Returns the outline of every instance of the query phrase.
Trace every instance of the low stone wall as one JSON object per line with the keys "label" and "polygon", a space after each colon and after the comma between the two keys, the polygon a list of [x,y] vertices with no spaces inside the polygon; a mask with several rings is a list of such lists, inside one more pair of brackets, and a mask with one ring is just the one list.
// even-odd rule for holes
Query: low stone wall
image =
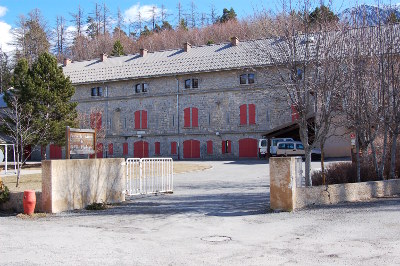
{"label": "low stone wall", "polygon": [[291,211],[309,206],[335,204],[343,202],[348,202],[367,201],[374,198],[389,196],[400,195],[400,179],[355,183],[338,184],[325,186],[307,187],[301,187],[300,176],[298,175],[301,164],[296,163],[297,159],[293,157],[283,158],[276,158],[270,158],[270,206],[272,210]]}
{"label": "low stone wall", "polygon": [[373,198],[385,197],[387,196],[400,195],[400,179],[393,179],[395,180],[376,181],[356,183],[337,184],[325,186],[307,187],[302,187],[296,188],[295,204],[295,208],[303,208],[308,206],[319,205],[335,204],[343,202],[348,202],[367,201]]}
{"label": "low stone wall", "polygon": [[113,159],[89,159],[67,160],[54,160],[42,161],[42,207],[44,212],[53,213],[84,208],[88,205],[97,202],[118,203],[125,200],[125,195],[123,191],[125,188],[125,160],[121,158]]}
{"label": "low stone wall", "polygon": [[[10,198],[7,202],[0,204],[0,210],[14,212],[22,213],[23,211],[23,192],[10,192]],[[42,212],[42,203],[41,201],[42,197],[42,193],[40,192],[36,192],[36,203],[35,212]]]}

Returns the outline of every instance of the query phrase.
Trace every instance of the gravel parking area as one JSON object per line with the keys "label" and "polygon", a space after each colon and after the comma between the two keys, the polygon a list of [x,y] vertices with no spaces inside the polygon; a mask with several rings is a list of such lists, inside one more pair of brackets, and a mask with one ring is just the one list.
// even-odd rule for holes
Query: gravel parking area
{"label": "gravel parking area", "polygon": [[[357,203],[315,208],[288,213],[274,213],[269,210],[269,171],[267,162],[263,161],[207,162],[212,168],[204,171],[175,175],[174,195],[166,195],[133,197],[122,204],[103,211],[80,211],[64,213],[31,220],[18,218],[14,215],[0,215],[0,264],[23,265],[47,264],[52,265],[85,265],[90,264],[117,265],[274,265],[279,264],[338,265],[396,265],[400,260],[400,198],[385,198],[366,203]],[[318,163],[313,163],[313,168],[319,168]]]}

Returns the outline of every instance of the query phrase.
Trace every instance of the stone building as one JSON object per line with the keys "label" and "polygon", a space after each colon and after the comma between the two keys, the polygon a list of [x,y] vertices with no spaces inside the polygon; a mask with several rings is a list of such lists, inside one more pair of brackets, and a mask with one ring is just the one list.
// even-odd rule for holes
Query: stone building
{"label": "stone building", "polygon": [[[78,112],[82,114],[82,127],[90,125],[99,129],[99,157],[170,157],[182,159],[216,159],[255,158],[258,154],[258,141],[265,133],[293,121],[292,110],[288,103],[285,89],[279,86],[274,68],[270,68],[266,52],[272,40],[257,40],[241,42],[235,37],[228,43],[195,47],[187,43],[180,49],[155,52],[151,53],[142,48],[140,54],[117,57],[108,57],[104,54],[97,60],[78,62],[64,61],[63,69],[66,76],[69,76],[76,90],[73,100],[78,102]],[[334,154],[338,156],[347,155],[343,154]]]}

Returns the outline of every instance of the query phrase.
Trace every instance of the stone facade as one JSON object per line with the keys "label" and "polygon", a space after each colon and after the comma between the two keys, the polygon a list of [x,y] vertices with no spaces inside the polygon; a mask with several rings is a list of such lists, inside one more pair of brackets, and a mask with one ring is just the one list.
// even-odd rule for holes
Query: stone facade
{"label": "stone facade", "polygon": [[[87,114],[85,120],[89,119],[91,113],[98,112],[102,113],[102,137],[97,141],[103,144],[103,156],[113,157],[134,157],[134,143],[138,141],[148,142],[148,157],[160,156],[177,158],[178,154],[171,154],[171,142],[177,142],[179,158],[184,160],[183,142],[187,140],[200,140],[200,159],[222,159],[239,158],[239,140],[248,138],[256,140],[261,138],[263,132],[291,121],[291,110],[287,103],[285,89],[277,86],[273,69],[259,68],[255,69],[231,70],[152,78],[77,85],[73,100],[78,102],[78,112]],[[255,124],[249,124],[248,111],[246,125],[240,124],[240,108],[242,104],[255,105]],[[198,108],[198,127],[185,127],[184,114],[184,108]],[[147,128],[135,129],[135,111],[147,110]],[[239,81],[239,75],[254,72],[255,78],[254,84],[241,85]],[[185,80],[194,78],[199,80],[198,88],[185,89]],[[135,93],[135,84],[148,83],[148,92]],[[231,153],[222,153],[222,141],[231,140]],[[101,87],[103,91],[103,96],[91,96],[91,89],[95,87]],[[212,154],[207,153],[207,143],[212,140]],[[160,154],[155,154],[155,142],[160,142]],[[123,143],[128,143],[128,154],[123,154]],[[110,142],[113,146],[113,154],[110,156],[108,149]],[[81,121],[87,125],[90,121]]]}

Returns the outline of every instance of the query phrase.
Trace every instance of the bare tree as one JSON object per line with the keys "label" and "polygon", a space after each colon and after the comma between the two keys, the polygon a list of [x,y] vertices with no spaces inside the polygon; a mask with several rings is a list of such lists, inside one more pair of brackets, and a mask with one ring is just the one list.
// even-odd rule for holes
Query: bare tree
{"label": "bare tree", "polygon": [[63,16],[57,16],[56,19],[56,26],[55,30],[56,32],[55,49],[57,57],[58,60],[62,60],[65,55],[66,43],[65,44],[66,39],[65,24],[65,20]]}
{"label": "bare tree", "polygon": [[76,13],[71,13],[72,19],[73,17],[72,21],[75,27],[76,31],[75,39],[76,38],[82,36],[82,30],[84,23],[84,15],[83,10],[79,5]]}

